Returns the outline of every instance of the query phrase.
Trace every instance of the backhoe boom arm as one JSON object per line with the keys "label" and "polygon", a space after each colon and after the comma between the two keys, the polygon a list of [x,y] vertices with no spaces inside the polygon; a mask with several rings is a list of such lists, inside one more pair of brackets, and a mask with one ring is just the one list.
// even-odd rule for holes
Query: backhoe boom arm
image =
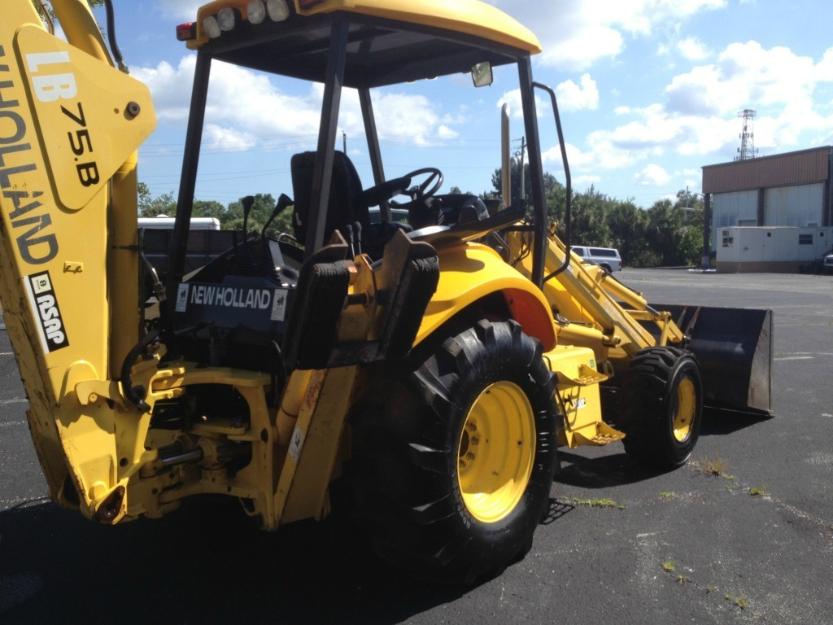
{"label": "backhoe boom arm", "polygon": [[86,515],[94,516],[104,501],[119,490],[134,459],[144,450],[135,440],[135,416],[101,400],[83,405],[77,394],[78,384],[97,382],[104,386],[114,382],[120,356],[139,335],[138,290],[135,265],[138,252],[136,246],[135,151],[156,127],[150,93],[145,86],[114,68],[87,3],[81,0],[55,0],[53,8],[70,43],[66,43],[48,33],[30,0],[6,0],[0,23],[0,210],[3,228],[0,237],[0,292],[6,324],[30,402],[29,425],[53,498],[77,499]]}

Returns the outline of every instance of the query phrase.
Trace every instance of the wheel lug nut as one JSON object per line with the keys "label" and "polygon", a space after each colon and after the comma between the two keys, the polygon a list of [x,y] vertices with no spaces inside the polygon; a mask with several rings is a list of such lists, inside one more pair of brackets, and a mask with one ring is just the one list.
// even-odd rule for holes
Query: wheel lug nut
{"label": "wheel lug nut", "polygon": [[481,440],[477,437],[472,437],[470,440],[470,441],[472,445],[478,445],[480,441]]}
{"label": "wheel lug nut", "polygon": [[472,460],[476,457],[475,456],[472,452],[470,452],[466,454],[466,459],[471,460]]}

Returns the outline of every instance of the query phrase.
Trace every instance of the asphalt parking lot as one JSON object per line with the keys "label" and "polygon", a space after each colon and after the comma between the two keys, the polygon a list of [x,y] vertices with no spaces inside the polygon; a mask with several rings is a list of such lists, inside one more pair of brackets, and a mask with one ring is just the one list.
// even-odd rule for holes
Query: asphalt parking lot
{"label": "asphalt parking lot", "polygon": [[472,589],[438,588],[406,580],[368,555],[346,525],[332,522],[291,527],[271,536],[257,531],[235,509],[203,503],[163,519],[105,529],[50,505],[25,422],[26,405],[5,331],[0,331],[0,623],[369,623],[434,623],[618,624],[749,623],[825,625],[833,619],[833,277],[794,275],[720,275],[658,270],[625,270],[620,278],[655,301],[774,309],[775,313],[775,418],[764,420],[709,414],[690,466],[658,476],[631,465],[621,445],[563,453],[564,468],[552,491],[552,512],[538,531],[532,552],[501,576]]}

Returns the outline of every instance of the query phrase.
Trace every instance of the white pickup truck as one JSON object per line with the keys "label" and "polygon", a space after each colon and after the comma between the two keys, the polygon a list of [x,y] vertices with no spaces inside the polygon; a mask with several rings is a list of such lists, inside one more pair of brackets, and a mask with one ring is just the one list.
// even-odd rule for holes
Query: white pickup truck
{"label": "white pickup truck", "polygon": [[594,264],[599,265],[609,273],[621,271],[622,267],[622,262],[621,257],[617,249],[585,246],[572,246],[572,251],[581,257],[585,263]]}

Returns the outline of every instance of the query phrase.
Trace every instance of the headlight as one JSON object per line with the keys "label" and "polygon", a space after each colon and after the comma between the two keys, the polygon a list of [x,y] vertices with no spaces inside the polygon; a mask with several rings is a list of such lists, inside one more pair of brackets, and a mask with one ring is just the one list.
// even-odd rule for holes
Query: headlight
{"label": "headlight", "polygon": [[262,0],[250,0],[247,9],[248,21],[252,24],[259,24],[263,22],[266,16],[266,8]]}
{"label": "headlight", "polygon": [[214,16],[209,16],[204,18],[202,22],[202,27],[204,32],[208,37],[213,39],[221,36],[221,30],[217,20]]}
{"label": "headlight", "polygon": [[237,13],[233,8],[225,7],[218,12],[216,17],[220,30],[226,32],[233,30],[237,21]]}
{"label": "headlight", "polygon": [[266,4],[269,16],[273,21],[280,22],[286,21],[290,15],[289,7],[286,0],[266,0]]}

